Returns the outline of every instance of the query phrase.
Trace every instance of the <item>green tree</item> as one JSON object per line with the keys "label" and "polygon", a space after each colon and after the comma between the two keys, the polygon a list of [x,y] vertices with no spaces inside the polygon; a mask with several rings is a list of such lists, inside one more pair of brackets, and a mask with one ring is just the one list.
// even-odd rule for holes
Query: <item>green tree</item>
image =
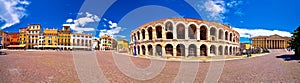
{"label": "green tree", "polygon": [[293,49],[295,49],[295,55],[300,55],[300,25],[293,33],[292,31],[293,37],[292,35],[292,39],[290,43],[290,47]]}

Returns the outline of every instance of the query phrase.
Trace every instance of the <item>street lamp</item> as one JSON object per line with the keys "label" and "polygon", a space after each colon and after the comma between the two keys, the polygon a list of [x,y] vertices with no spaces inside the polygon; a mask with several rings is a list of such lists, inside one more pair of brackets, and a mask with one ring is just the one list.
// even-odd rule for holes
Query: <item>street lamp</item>
{"label": "street lamp", "polygon": [[[249,35],[250,37],[249,38],[249,42],[250,46],[249,50],[247,54],[247,57],[250,57],[252,53],[252,35],[248,33],[245,35]],[[250,53],[249,54],[249,52],[250,52]]]}
{"label": "street lamp", "polygon": [[133,56],[137,56],[136,51],[136,38],[134,38],[134,51]]}

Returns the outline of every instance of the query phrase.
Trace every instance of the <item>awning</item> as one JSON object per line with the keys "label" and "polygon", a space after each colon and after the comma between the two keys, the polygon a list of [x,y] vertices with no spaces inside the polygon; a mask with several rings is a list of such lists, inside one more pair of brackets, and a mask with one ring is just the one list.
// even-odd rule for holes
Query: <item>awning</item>
{"label": "awning", "polygon": [[33,47],[37,48],[57,48],[57,46],[55,45],[38,45]]}
{"label": "awning", "polygon": [[57,48],[59,46],[53,45],[45,45],[42,47],[49,48]]}
{"label": "awning", "polygon": [[24,45],[9,45],[8,48],[14,48],[21,47],[25,47],[27,45],[22,44]]}

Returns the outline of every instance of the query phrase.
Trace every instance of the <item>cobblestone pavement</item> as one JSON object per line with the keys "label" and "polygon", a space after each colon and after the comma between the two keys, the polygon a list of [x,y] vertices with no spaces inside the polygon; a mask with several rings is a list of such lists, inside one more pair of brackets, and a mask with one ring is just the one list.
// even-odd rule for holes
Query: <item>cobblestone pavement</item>
{"label": "cobblestone pavement", "polygon": [[[71,52],[37,52],[15,51],[5,51],[9,54],[5,56],[0,56],[0,83],[8,83],[15,82],[13,83],[24,82],[80,82],[77,75],[74,64]],[[246,59],[226,61],[219,82],[231,83],[242,82],[250,83],[265,82],[284,82],[300,83],[300,65],[299,60],[287,53],[271,53],[264,56],[262,56]],[[131,82],[138,83],[142,82],[145,83],[168,83],[173,82],[177,75],[179,71],[181,62],[175,61],[170,61],[166,62],[164,69],[155,77],[151,79],[147,80],[139,80],[132,78],[121,72],[114,61],[113,56],[120,56],[117,58],[130,58],[133,63],[139,68],[143,69],[148,67],[151,63],[151,61],[147,59],[141,58],[132,57],[124,55],[117,55],[110,52],[97,52],[96,57],[98,61],[99,66],[105,76],[107,80],[113,83],[126,83]],[[206,76],[209,67],[211,63],[209,62],[200,62],[199,65],[197,74],[194,82],[203,82]],[[188,78],[192,76],[187,75],[180,78],[184,79]],[[188,68],[185,72],[189,72]]]}

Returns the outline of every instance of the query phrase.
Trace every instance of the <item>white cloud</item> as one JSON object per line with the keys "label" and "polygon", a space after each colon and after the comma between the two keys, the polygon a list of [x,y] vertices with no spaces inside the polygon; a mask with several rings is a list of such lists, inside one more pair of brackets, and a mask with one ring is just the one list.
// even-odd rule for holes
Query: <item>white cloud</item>
{"label": "white cloud", "polygon": [[197,8],[197,12],[201,15],[201,18],[205,20],[219,22],[223,22],[224,18],[225,20],[226,18],[225,14],[230,13],[235,13],[240,16],[243,14],[241,10],[239,10],[238,6],[242,4],[244,2],[242,1],[236,0],[232,1],[218,0],[199,0],[198,2],[194,3]]}
{"label": "white cloud", "polygon": [[65,24],[63,25],[70,26],[72,27],[70,28],[78,33],[88,32],[95,31],[95,28],[99,27],[94,24],[97,24],[100,20],[100,18],[96,15],[90,14],[92,13],[87,12],[83,13],[82,12],[78,13],[79,16],[83,16],[75,20],[71,19],[67,19],[66,22],[69,23],[74,22],[74,24]]}
{"label": "white cloud", "polygon": [[249,38],[250,38],[250,36],[251,34],[251,37],[262,36],[268,36],[272,35],[277,34],[281,36],[287,37],[291,37],[293,35],[289,32],[285,31],[273,30],[259,29],[248,29],[238,28],[234,28],[232,29],[236,30],[238,33],[239,31],[240,37]]}
{"label": "white cloud", "polygon": [[0,0],[0,18],[6,23],[2,26],[0,26],[2,30],[3,29],[9,27],[15,24],[20,23],[20,19],[21,19],[25,16],[27,15],[26,12],[25,6],[27,6],[31,3],[25,0]]}
{"label": "white cloud", "polygon": [[211,15],[213,17],[218,16],[224,13],[225,13],[226,10],[224,6],[224,1],[212,1],[210,0],[206,2],[205,3],[204,5],[207,11],[211,12],[210,16]]}
{"label": "white cloud", "polygon": [[113,23],[112,21],[108,21],[108,22],[110,29],[109,30],[105,29],[100,30],[99,37],[100,37],[106,34],[111,36],[115,38],[119,37],[123,38],[126,37],[122,35],[118,35],[119,33],[119,32],[123,29],[116,24],[118,23]]}
{"label": "white cloud", "polygon": [[66,22],[69,23],[73,22],[73,19],[70,18],[69,20],[68,18]]}

